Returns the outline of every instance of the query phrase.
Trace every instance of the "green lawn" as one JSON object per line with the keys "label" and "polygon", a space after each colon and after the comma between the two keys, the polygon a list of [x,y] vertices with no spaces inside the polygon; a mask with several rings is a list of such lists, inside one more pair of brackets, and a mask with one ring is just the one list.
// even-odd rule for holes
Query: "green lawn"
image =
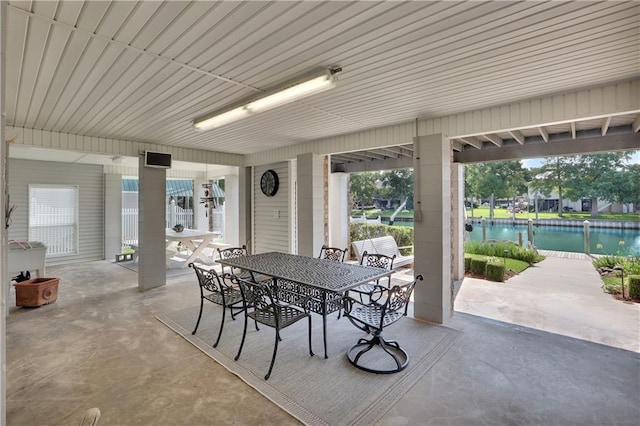
{"label": "green lawn", "polygon": [[[562,217],[559,217],[557,213],[539,212],[537,217],[540,219],[567,219],[588,220],[592,219],[589,212],[569,212],[563,213]],[[640,221],[640,214],[605,213],[600,213],[597,219],[602,220],[617,220]],[[489,208],[487,207],[473,208],[473,218],[489,218]],[[494,211],[494,218],[499,219],[509,219],[513,217],[513,214],[505,209],[497,208]],[[516,219],[536,219],[535,211],[530,213],[516,213]],[[472,213],[471,209],[467,209],[467,215],[470,219]]]}

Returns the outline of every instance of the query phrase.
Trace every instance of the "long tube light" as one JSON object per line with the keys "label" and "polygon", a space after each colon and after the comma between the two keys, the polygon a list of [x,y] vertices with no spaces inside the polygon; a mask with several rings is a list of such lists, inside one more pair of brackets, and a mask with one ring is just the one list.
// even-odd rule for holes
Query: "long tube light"
{"label": "long tube light", "polygon": [[208,130],[226,125],[239,120],[255,113],[263,112],[294,101],[319,93],[335,87],[336,83],[335,73],[341,70],[336,70],[328,70],[321,75],[316,75],[310,79],[290,85],[280,90],[274,92],[270,92],[241,106],[219,113],[198,118],[193,121],[193,125],[199,130]]}

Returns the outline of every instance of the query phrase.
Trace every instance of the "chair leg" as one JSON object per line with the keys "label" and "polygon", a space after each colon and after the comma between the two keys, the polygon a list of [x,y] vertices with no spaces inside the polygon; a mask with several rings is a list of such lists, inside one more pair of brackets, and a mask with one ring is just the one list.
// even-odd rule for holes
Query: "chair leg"
{"label": "chair leg", "polygon": [[243,333],[240,346],[237,354],[234,359],[236,361],[239,359],[243,346],[245,340],[247,327],[247,314],[245,310],[245,320],[244,324]]}
{"label": "chair leg", "polygon": [[218,335],[216,340],[214,344],[213,345],[214,349],[218,344],[221,337],[224,325],[225,318],[226,312],[226,308],[223,304],[222,309],[223,307],[222,312],[221,324],[220,326]]}
{"label": "chair leg", "polygon": [[[347,357],[350,363],[356,367],[365,371],[380,374],[389,374],[399,372],[406,368],[409,362],[409,357],[406,351],[400,347],[398,343],[392,340],[388,341],[384,340],[379,334],[374,334],[370,340],[362,338],[353,346],[347,352]],[[396,367],[389,369],[380,369],[360,364],[360,360],[361,356],[379,344],[382,350],[394,360]]]}
{"label": "chair leg", "polygon": [[203,298],[201,297],[200,309],[198,317],[194,330],[192,331],[192,335],[195,335],[196,331],[197,331],[201,317],[203,309]]}
{"label": "chair leg", "polygon": [[265,380],[268,380],[272,371],[275,362],[278,346],[279,336],[279,332],[276,328],[276,332],[275,341],[273,354],[270,366],[268,372],[265,376]]}
{"label": "chair leg", "polygon": [[314,356],[314,354],[312,348],[312,322],[310,314],[308,317],[309,327],[309,350],[310,356]]}

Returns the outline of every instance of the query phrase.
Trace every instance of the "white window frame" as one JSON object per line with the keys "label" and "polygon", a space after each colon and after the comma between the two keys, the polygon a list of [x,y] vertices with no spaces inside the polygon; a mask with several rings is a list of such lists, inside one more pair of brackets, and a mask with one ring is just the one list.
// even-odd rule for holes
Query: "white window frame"
{"label": "white window frame", "polygon": [[[53,189],[67,189],[73,191],[74,204],[73,207],[73,224],[70,225],[74,227],[73,247],[71,251],[60,253],[53,253],[49,250],[47,250],[47,257],[59,257],[79,254],[79,185],[40,184],[28,184],[28,207],[29,211],[28,218],[28,237],[30,241],[35,239],[35,237],[32,230],[38,227],[70,226],[68,225],[32,225],[32,217],[31,213],[32,207],[32,190]],[[46,244],[48,242],[41,241]]]}

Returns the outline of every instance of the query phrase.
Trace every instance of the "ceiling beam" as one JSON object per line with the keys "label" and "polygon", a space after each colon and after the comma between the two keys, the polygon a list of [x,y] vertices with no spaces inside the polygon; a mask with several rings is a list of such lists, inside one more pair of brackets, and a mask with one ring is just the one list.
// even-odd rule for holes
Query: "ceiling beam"
{"label": "ceiling beam", "polygon": [[385,160],[381,160],[365,161],[340,164],[332,164],[331,169],[332,172],[345,172],[350,173],[372,171],[380,171],[407,168],[414,168],[414,160],[410,157],[402,157],[400,158],[389,158]]}
{"label": "ceiling beam", "polygon": [[492,134],[489,134],[485,135],[480,135],[483,137],[488,141],[492,143],[498,147],[502,147],[503,145],[503,140],[499,137],[496,135]]}
{"label": "ceiling beam", "polygon": [[572,139],[576,139],[576,124],[575,122],[571,122],[571,131]]}
{"label": "ceiling beam", "polygon": [[637,150],[640,145],[640,133],[630,133],[613,134],[599,136],[597,132],[594,136],[580,137],[574,140],[569,138],[559,139],[551,139],[551,143],[546,143],[541,140],[529,142],[521,146],[515,144],[501,148],[486,148],[482,150],[465,150],[461,152],[454,152],[454,161],[461,163],[471,163],[533,158],[603,152],[631,150]]}
{"label": "ceiling beam", "polygon": [[538,127],[538,130],[544,141],[545,142],[549,142],[549,136],[548,132],[545,128],[541,126],[542,127]]}
{"label": "ceiling beam", "polygon": [[524,135],[519,131],[517,130],[510,130],[509,133],[520,145],[524,145],[525,141]]}
{"label": "ceiling beam", "polygon": [[396,147],[390,147],[380,148],[379,150],[385,151],[396,155],[403,156],[412,156],[412,152],[404,148],[399,146],[394,146]]}
{"label": "ceiling beam", "polygon": [[603,119],[601,130],[601,135],[604,136],[606,135],[612,119],[612,117],[610,116]]}
{"label": "ceiling beam", "polygon": [[475,137],[466,137],[462,138],[457,138],[460,140],[464,143],[472,146],[480,150],[483,148],[483,143],[479,138]]}
{"label": "ceiling beam", "polygon": [[639,132],[640,130],[640,114],[638,115],[637,115],[631,126],[633,132]]}
{"label": "ceiling beam", "polygon": [[396,157],[382,153],[378,152],[381,150],[377,149],[375,150],[369,150],[364,152],[364,155],[368,155],[372,157],[373,158],[383,160],[389,158]]}
{"label": "ceiling beam", "polygon": [[454,151],[458,151],[459,152],[463,151],[464,146],[461,142],[453,140],[451,142],[452,148]]}

